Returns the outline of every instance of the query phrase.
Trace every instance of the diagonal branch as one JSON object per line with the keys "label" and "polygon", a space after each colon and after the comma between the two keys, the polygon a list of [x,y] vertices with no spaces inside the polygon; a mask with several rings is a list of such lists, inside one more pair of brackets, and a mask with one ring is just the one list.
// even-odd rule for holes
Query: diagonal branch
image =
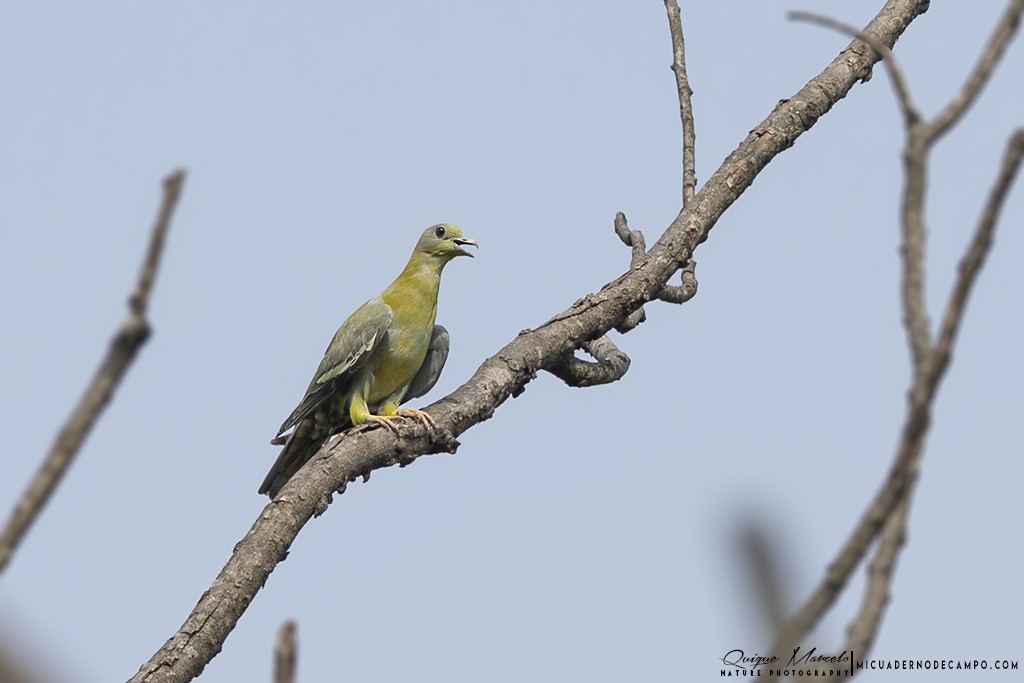
{"label": "diagonal branch", "polygon": [[792,11],[786,16],[793,21],[802,21],[819,25],[856,38],[866,43],[881,56],[882,62],[888,73],[906,123],[908,127],[921,119],[920,115],[911,98],[905,74],[890,48],[875,37],[851,25],[826,16],[804,11]]}
{"label": "diagonal branch", "polygon": [[[841,52],[818,76],[780,105],[745,138],[666,229],[641,264],[533,330],[522,333],[485,362],[463,386],[428,408],[440,429],[432,433],[410,424],[401,438],[384,429],[354,429],[344,433],[303,467],[264,509],[184,623],[131,680],[135,682],[186,681],[198,676],[220,649],[237,622],[305,524],[330,501],[332,491],[343,490],[349,482],[378,468],[412,462],[421,455],[452,450],[445,433],[456,436],[493,415],[494,411],[536,374],[588,340],[598,338],[648,301],[654,299],[724,213],[774,158],[791,146],[858,83],[868,77],[878,56],[850,49]],[[867,29],[890,46],[927,7],[928,0],[889,0]]]}
{"label": "diagonal branch", "polygon": [[150,333],[150,327],[145,317],[149,299],[155,280],[166,234],[185,179],[185,171],[176,171],[165,179],[163,198],[136,286],[129,300],[129,313],[111,341],[107,354],[72,414],[60,431],[44,462],[16,505],[0,536],[0,573],[8,565],[17,547],[51,496]]}
{"label": "diagonal branch", "polygon": [[921,121],[921,116],[911,97],[905,75],[891,49],[869,34],[837,20],[808,12],[792,12],[788,15],[791,20],[805,21],[826,27],[862,40],[880,55],[887,70],[907,129],[907,140],[903,158],[906,172],[904,191],[902,198],[902,244],[903,274],[902,293],[904,321],[915,370],[920,372],[927,357],[931,343],[930,328],[924,296],[926,229],[924,218],[924,205],[927,176],[928,149],[926,127]]}
{"label": "diagonal branch", "polygon": [[866,654],[873,644],[880,628],[882,618],[890,599],[890,589],[894,576],[899,553],[906,541],[906,534],[909,500],[909,495],[901,498],[886,520],[882,530],[879,545],[868,571],[868,583],[858,615],[851,623],[842,651]]}
{"label": "diagonal branch", "polygon": [[1016,130],[1010,139],[1005,150],[1000,172],[988,198],[971,243],[959,266],[959,274],[946,307],[935,348],[936,359],[931,369],[933,374],[941,374],[949,361],[970,293],[992,244],[995,227],[1009,191],[1020,169],[1024,155],[1024,128]]}
{"label": "diagonal branch", "polygon": [[987,82],[1019,27],[1024,7],[1024,0],[1012,0],[1005,11],[978,62],[961,90],[947,106],[928,126],[928,141],[935,141],[950,129],[976,100],[981,90]]}

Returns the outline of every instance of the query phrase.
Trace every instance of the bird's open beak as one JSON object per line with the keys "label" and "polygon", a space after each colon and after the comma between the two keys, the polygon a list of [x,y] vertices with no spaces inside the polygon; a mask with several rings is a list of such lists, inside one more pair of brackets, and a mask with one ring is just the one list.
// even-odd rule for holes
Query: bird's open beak
{"label": "bird's open beak", "polygon": [[466,245],[470,245],[478,248],[478,243],[470,238],[460,237],[452,239],[452,242],[460,247],[460,256],[461,255],[465,255],[470,257],[474,257],[474,254],[466,250],[461,248]]}

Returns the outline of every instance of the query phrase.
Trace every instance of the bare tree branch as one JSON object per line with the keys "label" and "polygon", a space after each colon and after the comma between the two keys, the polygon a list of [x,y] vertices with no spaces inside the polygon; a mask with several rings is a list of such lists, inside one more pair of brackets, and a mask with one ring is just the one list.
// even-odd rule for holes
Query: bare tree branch
{"label": "bare tree branch", "polygon": [[[665,0],[673,49],[673,63],[671,67],[676,79],[683,138],[682,160],[683,166],[682,195],[684,209],[694,199],[696,185],[695,162],[695,121],[691,101],[693,92],[690,86],[686,69],[685,44],[680,11],[676,0]],[[665,303],[683,304],[697,294],[697,283],[695,273],[696,263],[691,255],[683,264],[681,285],[666,284],[657,297]]]}
{"label": "bare tree branch", "polygon": [[915,375],[923,372],[930,352],[931,340],[930,324],[925,301],[925,256],[927,229],[924,220],[924,208],[929,148],[923,133],[925,129],[918,121],[908,129],[906,147],[903,155],[905,170],[905,183],[902,198],[902,214],[901,229],[902,235],[901,254],[903,263],[901,289],[903,318],[913,362]]}
{"label": "bare tree branch", "polygon": [[869,34],[837,20],[808,12],[791,12],[788,16],[793,20],[814,23],[847,34],[866,43],[881,56],[890,76],[907,131],[907,140],[904,158],[906,172],[902,208],[903,243],[901,250],[903,261],[903,282],[902,289],[904,324],[909,334],[908,339],[915,370],[922,370],[930,348],[930,329],[924,297],[926,230],[924,219],[924,204],[926,183],[927,157],[926,127],[921,124],[921,115],[912,100],[905,75],[891,49]]}
{"label": "bare tree branch", "polygon": [[891,49],[877,38],[850,25],[832,18],[814,13],[802,11],[792,11],[786,16],[793,21],[802,21],[826,27],[861,40],[866,43],[880,55],[889,75],[906,123],[908,127],[920,120],[921,117],[910,96],[906,77]]}
{"label": "bare tree branch", "polygon": [[[966,307],[967,299],[993,241],[993,235],[999,214],[1024,157],[1024,129],[1019,129],[1009,140],[1000,171],[971,242],[960,264],[958,277],[945,311],[943,328],[930,359],[927,376],[920,379],[931,387],[924,389],[931,401],[950,359],[953,344]],[[905,543],[909,504],[917,478],[921,449],[916,456],[909,464],[903,494],[885,520],[878,548],[869,570],[868,583],[860,611],[849,627],[848,635],[842,650],[848,652],[868,653],[876,638],[889,599],[898,555]]]}
{"label": "bare tree branch", "polygon": [[[632,230],[628,227],[626,215],[621,211],[616,214],[614,221],[614,230],[624,244],[632,248],[630,269],[638,268],[646,258],[646,242],[641,230]],[[646,320],[645,309],[641,307],[625,318],[616,328],[619,333],[624,334],[635,328]]]}
{"label": "bare tree branch", "polygon": [[981,216],[972,241],[959,266],[959,274],[946,307],[935,348],[936,360],[931,369],[933,374],[940,375],[949,361],[970,293],[991,246],[996,225],[1006,198],[1020,168],[1024,154],[1024,129],[1018,129],[1010,139],[1002,161],[1001,169]]}
{"label": "bare tree branch", "polygon": [[628,370],[630,363],[629,357],[618,349],[607,336],[603,335],[597,339],[583,343],[583,347],[597,362],[590,362],[582,360],[569,353],[546,369],[572,387],[585,387],[614,382],[622,378]]}
{"label": "bare tree branch", "polygon": [[104,359],[75,409],[62,428],[41,467],[17,503],[0,536],[0,573],[8,565],[18,545],[53,493],[151,331],[145,316],[150,294],[155,280],[166,234],[185,179],[185,171],[176,171],[165,179],[163,198],[136,286],[129,300],[129,313],[114,336]]}
{"label": "bare tree branch", "polygon": [[[456,435],[491,417],[496,409],[542,369],[550,367],[586,341],[599,338],[661,292],[670,277],[687,261],[721,216],[776,156],[790,147],[859,82],[869,77],[877,56],[848,48],[796,94],[781,104],[749,134],[666,229],[641,264],[533,330],[523,332],[481,365],[472,378],[450,395],[428,407],[439,429],[432,432],[412,423],[403,426],[402,437],[377,427],[351,429],[323,449],[284,486],[276,498],[265,508],[244,538],[236,546],[226,565],[178,631],[140,669],[131,681],[187,681],[197,676],[216,653],[278,562],[282,561],[302,526],[330,502],[331,493],[373,470],[401,463],[408,464],[423,455],[454,449],[446,434]],[[866,29],[890,46],[927,7],[928,0],[890,0]]]}
{"label": "bare tree branch", "polygon": [[[583,387],[614,382],[622,378],[628,370],[630,363],[628,355],[618,349],[605,334],[594,340],[585,342],[581,346],[598,362],[594,363],[577,358],[573,353],[566,353],[562,359],[544,369],[550,372],[572,387]],[[623,243],[631,248],[630,269],[639,268],[647,258],[645,237],[641,231],[629,229],[625,213],[617,212],[614,223],[615,232]],[[689,258],[682,270],[682,284],[678,286],[665,285],[657,295],[657,299],[670,303],[683,304],[697,293],[694,259]],[[646,320],[645,308],[641,306],[623,319],[615,328],[621,334],[627,333]]]}
{"label": "bare tree branch", "polygon": [[279,628],[275,651],[274,683],[294,683],[296,676],[297,648],[296,631],[296,622],[288,620]]}
{"label": "bare tree branch", "polygon": [[1019,28],[1022,12],[1024,12],[1024,0],[1012,0],[1004,13],[977,64],[963,87],[950,103],[928,126],[928,139],[934,142],[952,127],[973,103],[993,72],[1000,59]]}
{"label": "bare tree branch", "polygon": [[868,584],[864,594],[861,608],[857,616],[851,623],[842,652],[858,652],[863,656],[870,651],[880,628],[882,618],[890,599],[890,587],[894,577],[899,552],[905,543],[909,501],[908,496],[903,496],[888,517],[882,530],[879,546],[869,568]]}
{"label": "bare tree branch", "polygon": [[[690,256],[681,268],[681,285],[665,284],[655,297],[659,300],[667,303],[680,304],[687,302],[696,295],[698,288],[695,272],[697,262]],[[625,215],[618,211],[615,220],[615,232],[626,245],[632,247],[631,269],[639,267],[646,257],[646,243],[642,231],[629,229]],[[619,332],[625,334],[646,320],[645,308],[641,307],[629,315],[614,328]]]}
{"label": "bare tree branch", "polygon": [[[937,122],[945,128],[950,106],[931,123],[918,120],[904,82],[895,88],[908,126],[904,160],[907,175],[902,203],[904,324],[913,357],[913,376],[908,394],[908,410],[893,463],[878,493],[807,601],[780,630],[770,652],[784,654],[816,624],[837,598],[879,533],[882,537],[870,568],[868,584],[862,606],[850,627],[844,650],[854,649],[863,657],[876,638],[889,596],[898,555],[904,544],[907,517],[937,391],[948,365],[968,298],[991,244],[998,216],[1024,156],[1024,128],[1011,136],[999,173],[973,237],[960,264],[959,273],[945,311],[937,343],[932,344],[923,287],[925,231],[923,218],[928,156],[939,135],[932,134]],[[956,114],[950,119],[953,123],[980,93],[982,83],[991,73],[1024,12],[1024,2],[1013,0],[985,51],[977,71],[985,73],[971,77],[970,99],[962,102],[963,91],[954,101]],[[845,30],[844,25],[829,20],[817,22]],[[890,64],[890,73],[901,73],[899,69]]]}
{"label": "bare tree branch", "polygon": [[692,92],[686,71],[685,46],[679,7],[676,0],[665,0],[673,48],[673,60],[672,69],[676,78],[681,120],[683,131],[683,207],[687,206],[694,196],[696,187],[695,164],[695,134],[694,119],[691,100]]}
{"label": "bare tree branch", "polygon": [[658,299],[663,302],[675,304],[681,304],[687,302],[695,296],[698,290],[698,284],[695,273],[696,265],[695,260],[691,257],[686,261],[681,270],[681,285],[672,285],[666,284],[658,294]]}

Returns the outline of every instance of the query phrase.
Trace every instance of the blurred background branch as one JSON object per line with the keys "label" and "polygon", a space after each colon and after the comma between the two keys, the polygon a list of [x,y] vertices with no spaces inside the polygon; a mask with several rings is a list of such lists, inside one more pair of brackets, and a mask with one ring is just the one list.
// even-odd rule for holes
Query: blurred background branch
{"label": "blurred background branch", "polygon": [[962,258],[936,343],[932,341],[924,288],[927,229],[924,221],[929,152],[939,138],[978,97],[1020,23],[1024,1],[1014,0],[1008,6],[982,56],[960,94],[932,122],[924,121],[913,103],[903,72],[891,51],[874,36],[833,20],[808,13],[792,13],[791,18],[828,26],[863,40],[885,58],[906,126],[905,179],[901,213],[903,285],[901,289],[904,325],[914,368],[908,392],[907,414],[889,473],[850,536],[828,568],[822,580],[795,614],[780,628],[770,651],[785,659],[802,638],[809,634],[838,598],[874,541],[880,537],[870,569],[861,609],[850,625],[843,652],[855,651],[857,658],[866,658],[875,640],[890,597],[897,561],[906,540],[906,523],[938,389],[950,362],[953,345],[962,322],[967,302],[990,247],[999,214],[1019,167],[1024,149],[1024,130],[1012,134],[1003,161],[971,241]]}
{"label": "blurred background branch", "polygon": [[18,501],[0,536],[0,573],[9,564],[17,547],[48,501],[143,345],[149,337],[151,328],[146,316],[150,296],[153,288],[171,219],[185,180],[185,171],[178,170],[164,179],[163,197],[136,285],[128,301],[129,312],[110,343],[107,353],[78,404],[62,428],[39,470]]}
{"label": "blurred background branch", "polygon": [[297,627],[295,621],[289,620],[280,626],[274,652],[274,683],[295,683],[296,677],[297,651],[297,639],[296,635]]}

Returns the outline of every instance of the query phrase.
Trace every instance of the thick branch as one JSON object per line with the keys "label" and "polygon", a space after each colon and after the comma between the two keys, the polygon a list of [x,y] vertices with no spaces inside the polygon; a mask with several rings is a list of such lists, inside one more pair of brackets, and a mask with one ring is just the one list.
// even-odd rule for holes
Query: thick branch
{"label": "thick branch", "polygon": [[16,505],[0,536],[0,573],[8,565],[16,548],[48,501],[150,333],[150,327],[145,317],[149,298],[156,276],[166,234],[186,176],[183,171],[178,171],[165,178],[163,198],[136,286],[129,300],[129,313],[111,341],[105,357],[75,409],[62,428],[41,467]]}
{"label": "thick branch", "polygon": [[[869,77],[877,56],[848,48],[800,91],[781,104],[747,136],[660,237],[643,264],[606,285],[599,293],[589,295],[536,329],[521,334],[483,364],[466,384],[428,409],[441,429],[456,436],[490,416],[509,396],[523,387],[538,370],[551,366],[566,353],[609,331],[613,326],[662,291],[669,277],[685,262],[721,216],[776,156],[789,147],[859,82]],[[205,592],[184,624],[134,677],[131,681],[187,681],[197,676],[218,651],[247,606],[281,560],[303,525],[328,501],[329,492],[344,488],[348,482],[373,470],[452,448],[443,436],[410,424],[402,439],[381,428],[350,430],[321,452],[288,482],[275,500],[268,505],[239,544],[209,590]],[[890,0],[867,29],[890,46],[928,6],[927,0]]]}
{"label": "thick branch", "polygon": [[881,56],[884,65],[887,70],[906,124],[908,128],[918,121],[921,117],[910,96],[906,77],[891,49],[877,38],[850,25],[825,16],[809,12],[799,11],[794,11],[787,14],[788,18],[794,21],[803,21],[820,25],[856,38],[865,42]]}

